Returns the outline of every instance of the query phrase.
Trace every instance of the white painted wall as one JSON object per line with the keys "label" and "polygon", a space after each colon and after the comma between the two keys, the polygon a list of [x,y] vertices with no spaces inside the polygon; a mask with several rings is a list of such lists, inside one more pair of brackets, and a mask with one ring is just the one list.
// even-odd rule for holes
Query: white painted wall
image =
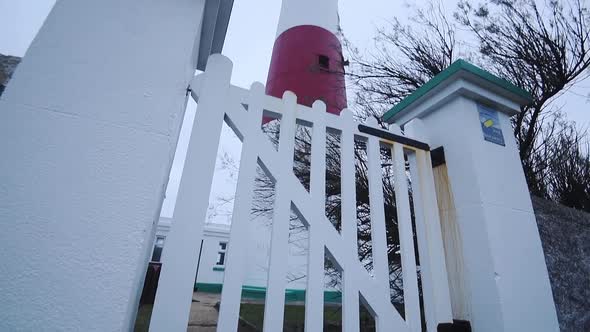
{"label": "white painted wall", "polygon": [[[406,125],[407,132],[420,131],[421,125],[432,147],[444,146],[450,188],[455,207],[453,211],[442,211],[444,220],[455,219],[459,228],[461,248],[464,269],[463,273],[467,286],[465,302],[466,317],[456,317],[470,320],[474,331],[558,331],[558,324],[542,248],[532,207],[509,118],[504,112],[499,115],[506,146],[500,146],[484,140],[479,120],[476,101],[464,95],[477,96],[472,88],[470,93],[456,94],[432,110],[420,115],[423,124],[413,121]],[[499,109],[500,97],[487,95],[486,100]],[[443,93],[430,98],[425,104],[447,98]],[[406,119],[421,111],[417,109],[407,114]]]}
{"label": "white painted wall", "polygon": [[336,34],[339,27],[338,4],[338,0],[324,0],[320,1],[314,0],[283,0],[281,10],[277,31],[277,37],[285,31],[293,27],[304,25],[312,25],[321,27]]}
{"label": "white painted wall", "polygon": [[3,225],[0,276],[0,331],[120,331],[130,329],[133,322],[158,219],[186,100],[185,90],[194,72],[204,0],[148,1],[90,0],[62,0],[57,2],[18,68],[0,103],[0,221]]}

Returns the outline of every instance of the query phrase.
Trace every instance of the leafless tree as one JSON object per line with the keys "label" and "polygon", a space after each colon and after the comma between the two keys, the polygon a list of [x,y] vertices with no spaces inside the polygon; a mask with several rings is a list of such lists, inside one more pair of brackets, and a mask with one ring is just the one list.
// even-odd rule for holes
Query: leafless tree
{"label": "leafless tree", "polygon": [[[590,75],[590,17],[587,4],[581,0],[557,1],[513,0],[484,0],[482,4],[476,6],[472,0],[459,1],[454,17],[459,26],[448,20],[441,3],[434,0],[424,8],[415,8],[410,25],[403,25],[395,18],[386,26],[377,31],[375,51],[363,55],[349,43],[345,43],[351,60],[348,74],[349,80],[355,87],[356,101],[355,110],[361,120],[370,116],[380,118],[383,113],[445,68],[461,54],[485,69],[532,93],[533,102],[522,107],[521,112],[514,118],[513,123],[525,174],[531,193],[549,198],[551,186],[545,183],[543,172],[547,170],[546,163],[536,152],[545,149],[545,144],[552,144],[556,140],[551,135],[555,129],[551,114],[559,111],[553,101],[577,83]],[[462,42],[457,41],[456,33],[461,33]]]}
{"label": "leafless tree", "polygon": [[571,123],[565,120],[563,114],[558,113],[552,117],[551,125],[544,126],[540,134],[542,138],[549,137],[550,143],[541,145],[532,151],[532,157],[536,159],[535,170],[543,180],[540,184],[547,193],[546,197],[564,205],[590,212],[590,158],[589,147],[585,131],[581,132]]}
{"label": "leafless tree", "polygon": [[344,42],[346,52],[350,58],[350,64],[347,76],[355,91],[355,102],[354,109],[360,119],[374,117],[381,121],[381,116],[386,111],[447,67],[456,59],[456,29],[453,23],[448,20],[441,4],[432,2],[425,8],[414,8],[415,14],[412,18],[413,25],[403,25],[397,18],[393,18],[387,25],[378,29],[376,37],[374,50],[363,54],[348,41]]}

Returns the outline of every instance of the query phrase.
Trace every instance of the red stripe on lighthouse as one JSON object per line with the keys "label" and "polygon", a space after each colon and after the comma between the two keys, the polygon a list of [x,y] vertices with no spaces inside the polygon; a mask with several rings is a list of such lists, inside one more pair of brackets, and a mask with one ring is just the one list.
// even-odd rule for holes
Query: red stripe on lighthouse
{"label": "red stripe on lighthouse", "polygon": [[333,33],[320,27],[309,25],[304,25],[291,28],[283,32],[275,41],[269,73],[266,86],[266,94],[281,98],[284,92],[288,90],[294,92],[298,98],[298,103],[308,106],[312,105],[314,101],[321,100],[326,103],[328,113],[339,114],[342,109],[346,107],[346,93],[343,64],[342,49],[340,42]]}

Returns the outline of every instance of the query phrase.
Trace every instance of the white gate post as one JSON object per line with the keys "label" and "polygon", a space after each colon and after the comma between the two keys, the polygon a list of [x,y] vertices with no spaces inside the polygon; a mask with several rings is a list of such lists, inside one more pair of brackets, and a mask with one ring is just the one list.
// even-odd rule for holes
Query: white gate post
{"label": "white gate post", "polygon": [[201,26],[206,26],[204,12],[205,0],[150,1],[88,0],[58,0],[14,74],[0,101],[0,224],[4,225],[0,237],[2,245],[0,331],[123,331],[132,330],[152,245],[186,103],[186,89],[194,74],[200,47]]}
{"label": "white gate post", "polygon": [[[526,92],[464,61],[458,61],[446,70],[385,116],[388,121],[403,125],[407,135],[425,140],[433,148],[443,146],[448,172],[448,189],[454,208],[440,210],[443,232],[453,232],[453,236],[445,236],[445,240],[459,243],[444,243],[447,251],[446,257],[456,260],[452,265],[463,269],[449,273],[454,285],[460,284],[457,279],[464,279],[463,289],[458,289],[451,295],[453,303],[453,318],[469,320],[474,331],[559,331],[556,314],[542,248],[531,203],[509,117],[520,111],[520,106],[528,101]],[[437,186],[445,185],[441,180]]]}

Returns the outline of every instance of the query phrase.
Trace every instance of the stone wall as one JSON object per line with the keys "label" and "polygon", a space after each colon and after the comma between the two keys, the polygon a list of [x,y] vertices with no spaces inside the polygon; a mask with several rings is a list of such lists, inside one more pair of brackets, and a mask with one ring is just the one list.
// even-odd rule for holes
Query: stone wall
{"label": "stone wall", "polygon": [[0,96],[1,96],[9,80],[17,66],[20,62],[21,58],[7,55],[0,54]]}
{"label": "stone wall", "polygon": [[536,216],[550,278],[561,331],[590,331],[590,214],[563,206],[537,197],[532,197],[533,204]]}

